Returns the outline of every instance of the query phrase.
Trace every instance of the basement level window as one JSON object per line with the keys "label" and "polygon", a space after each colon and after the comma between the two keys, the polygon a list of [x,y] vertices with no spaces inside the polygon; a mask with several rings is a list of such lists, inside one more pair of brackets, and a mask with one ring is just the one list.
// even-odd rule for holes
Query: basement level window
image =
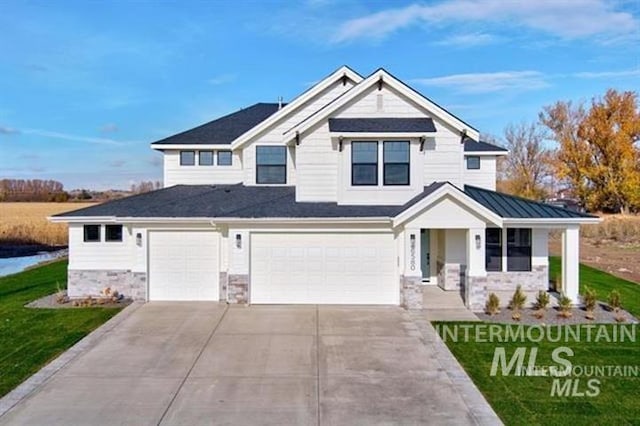
{"label": "basement level window", "polygon": [[123,239],[123,225],[105,225],[105,240],[108,242],[121,242]]}
{"label": "basement level window", "polygon": [[100,225],[84,225],[84,242],[100,242],[101,238],[100,237]]}

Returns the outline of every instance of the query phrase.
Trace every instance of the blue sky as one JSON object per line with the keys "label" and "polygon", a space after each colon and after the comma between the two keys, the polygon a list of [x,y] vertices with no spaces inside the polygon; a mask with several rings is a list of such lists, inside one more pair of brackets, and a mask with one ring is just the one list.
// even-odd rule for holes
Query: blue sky
{"label": "blue sky", "polygon": [[0,0],[0,178],[50,178],[62,181],[66,188],[126,188],[133,181],[162,178],[161,155],[149,149],[149,143],[260,101],[275,102],[280,95],[287,101],[344,63],[366,76],[381,66],[482,131],[499,135],[507,123],[535,120],[542,107],[558,100],[588,101],[610,87],[622,90],[640,89],[640,0],[456,0],[408,2],[310,0],[298,2],[249,1],[111,2],[29,2]]}

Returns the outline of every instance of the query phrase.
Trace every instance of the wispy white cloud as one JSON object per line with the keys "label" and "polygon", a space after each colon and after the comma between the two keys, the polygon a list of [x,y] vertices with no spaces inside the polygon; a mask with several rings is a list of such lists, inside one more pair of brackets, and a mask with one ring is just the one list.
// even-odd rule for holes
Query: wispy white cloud
{"label": "wispy white cloud", "polygon": [[500,38],[491,34],[479,32],[472,33],[466,33],[453,35],[444,39],[434,42],[435,45],[465,48],[470,47],[482,46],[492,44],[498,42]]}
{"label": "wispy white cloud", "polygon": [[399,30],[418,25],[446,24],[459,22],[474,23],[496,23],[529,28],[564,38],[578,38],[610,34],[625,34],[638,31],[639,25],[638,21],[631,13],[615,10],[614,3],[604,0],[576,0],[568,1],[546,0],[524,1],[484,0],[451,0],[429,5],[413,4],[404,7],[388,9],[346,21],[339,26],[332,41],[338,43],[361,39],[381,39]]}
{"label": "wispy white cloud", "polygon": [[0,135],[8,135],[20,133],[21,132],[17,129],[12,128],[7,126],[0,126]]}
{"label": "wispy white cloud", "polygon": [[208,83],[212,85],[219,85],[229,83],[235,81],[236,77],[235,75],[231,74],[223,74],[214,77],[207,80],[207,84]]}
{"label": "wispy white cloud", "polygon": [[538,71],[526,70],[524,71],[506,71],[483,73],[474,73],[456,74],[438,77],[414,79],[410,81],[417,84],[428,86],[447,88],[455,90],[456,92],[474,94],[495,92],[507,90],[531,90],[544,88],[549,86],[543,73]]}
{"label": "wispy white cloud", "polygon": [[135,143],[132,141],[119,141],[108,138],[100,138],[76,135],[72,134],[58,132],[38,129],[21,129],[22,134],[27,134],[50,138],[76,142],[82,142],[92,144],[118,146],[122,146],[131,143]]}
{"label": "wispy white cloud", "polygon": [[106,124],[105,124],[99,129],[101,133],[113,133],[118,131],[119,129],[119,127],[114,123],[108,123]]}
{"label": "wispy white cloud", "polygon": [[588,79],[609,78],[640,77],[640,69],[634,69],[630,70],[609,71],[591,72],[580,72],[573,74],[575,77]]}

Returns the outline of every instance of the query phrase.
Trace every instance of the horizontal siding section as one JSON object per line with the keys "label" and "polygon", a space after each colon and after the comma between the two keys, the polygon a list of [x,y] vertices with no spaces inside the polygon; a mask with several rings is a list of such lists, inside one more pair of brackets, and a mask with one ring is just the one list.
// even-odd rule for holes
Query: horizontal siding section
{"label": "horizontal siding section", "polygon": [[326,201],[335,202],[337,198],[338,176],[338,150],[333,147],[329,134],[328,123],[324,123],[303,139],[297,150],[297,165],[298,175],[296,193],[297,201]]}
{"label": "horizontal siding section", "polygon": [[480,169],[474,169],[470,170],[466,168],[466,160],[463,165],[464,175],[464,184],[466,184],[483,188],[490,190],[496,190],[496,156],[480,156]]}
{"label": "horizontal siding section", "polygon": [[180,151],[176,150],[164,151],[164,186],[167,187],[180,184],[189,185],[235,184],[242,182],[242,166],[241,159],[238,153],[233,151],[232,166],[201,166],[197,165],[197,153],[196,156],[196,165],[192,166],[180,166]]}
{"label": "horizontal siding section", "polygon": [[132,237],[130,229],[126,226],[123,227],[123,242],[104,242],[105,234],[104,224],[101,230],[101,242],[84,242],[84,230],[83,225],[69,224],[69,269],[74,270],[130,270],[134,262],[135,237]]}

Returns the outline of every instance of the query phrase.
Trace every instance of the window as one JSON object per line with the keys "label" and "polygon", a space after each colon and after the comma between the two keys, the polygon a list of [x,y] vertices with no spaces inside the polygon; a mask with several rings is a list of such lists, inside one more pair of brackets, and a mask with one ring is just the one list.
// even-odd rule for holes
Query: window
{"label": "window", "polygon": [[100,242],[101,239],[100,234],[100,225],[84,225],[84,242]]}
{"label": "window", "polygon": [[507,271],[531,271],[531,229],[525,228],[507,228]]}
{"label": "window", "polygon": [[213,151],[199,151],[199,165],[202,166],[213,166],[214,164],[214,156]]}
{"label": "window", "polygon": [[475,170],[480,169],[480,157],[478,156],[467,156],[466,159],[466,168],[470,170]]}
{"label": "window", "polygon": [[370,185],[374,186],[378,184],[378,142],[352,142],[352,185],[357,186],[363,186]]}
{"label": "window", "polygon": [[121,242],[123,239],[123,225],[105,225],[105,241],[110,242]]}
{"label": "window", "polygon": [[191,166],[195,165],[195,152],[193,151],[181,151],[180,154],[180,165],[183,166]]}
{"label": "window", "polygon": [[219,151],[217,152],[218,160],[217,164],[220,166],[228,166],[232,165],[232,152],[230,151]]}
{"label": "window", "polygon": [[405,141],[393,142],[385,141],[383,144],[383,158],[384,162],[383,167],[383,179],[384,185],[409,185],[410,175],[410,165],[409,142]]}
{"label": "window", "polygon": [[487,228],[485,238],[485,265],[487,271],[502,271],[502,229],[498,228]]}
{"label": "window", "polygon": [[282,146],[258,146],[256,149],[256,180],[258,184],[286,184],[286,147]]}

